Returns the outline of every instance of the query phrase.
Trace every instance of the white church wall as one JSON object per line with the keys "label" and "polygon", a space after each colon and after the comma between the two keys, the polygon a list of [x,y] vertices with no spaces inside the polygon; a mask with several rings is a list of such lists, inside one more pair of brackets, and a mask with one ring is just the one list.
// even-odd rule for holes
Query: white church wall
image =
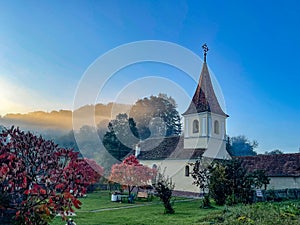
{"label": "white church wall", "polygon": [[[223,147],[223,140],[225,140],[226,134],[226,119],[227,117],[220,115],[208,112],[204,112],[196,114],[185,115],[184,122],[185,129],[184,130],[184,149],[193,148],[201,148],[206,149],[211,146],[215,147],[217,145],[221,146],[223,151],[226,151],[225,148],[225,144]],[[195,133],[195,122],[196,120],[198,125],[198,129]],[[225,152],[221,155],[223,156],[226,154]]]}
{"label": "white church wall", "polygon": [[[175,183],[175,190],[192,192],[196,193],[200,192],[199,188],[193,184],[193,179],[190,175],[186,177],[185,170],[185,166],[192,161],[186,160],[161,160],[163,161],[157,160],[141,160],[140,162],[144,165],[146,165],[151,168],[154,164],[159,167],[163,170],[165,169],[165,175],[171,177],[173,182]],[[270,177],[270,184],[267,185],[267,190],[272,189],[276,190],[281,189],[287,189],[300,188],[300,177]],[[193,167],[189,165],[189,172],[192,172]]]}
{"label": "white church wall", "polygon": [[[193,180],[191,176],[192,175],[186,176],[185,173],[185,167],[189,161],[190,160],[175,160],[169,159],[171,160],[143,160],[139,161],[144,165],[146,165],[151,168],[152,168],[154,164],[159,167],[160,167],[162,171],[165,169],[165,175],[170,177],[175,184],[175,190],[192,192],[199,193],[199,188],[191,183],[193,183]],[[191,173],[192,169],[192,166],[189,167]]]}
{"label": "white church wall", "polygon": [[[207,148],[208,136],[208,128],[207,124],[208,118],[207,119],[207,114],[206,112],[204,113],[186,115],[185,118],[184,122],[185,129],[184,136],[185,138],[184,143],[184,147],[185,149],[190,148]],[[195,127],[193,122],[198,121],[198,129],[196,133],[195,131]]]}

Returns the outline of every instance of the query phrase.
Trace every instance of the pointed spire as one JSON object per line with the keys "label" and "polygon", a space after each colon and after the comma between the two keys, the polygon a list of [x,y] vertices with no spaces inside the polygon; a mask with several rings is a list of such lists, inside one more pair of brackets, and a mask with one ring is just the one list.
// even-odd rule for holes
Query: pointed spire
{"label": "pointed spire", "polygon": [[207,53],[209,50],[209,49],[206,43],[203,45],[202,44],[202,48],[204,52],[204,63],[206,63],[206,57]]}
{"label": "pointed spire", "polygon": [[205,43],[202,47],[204,51],[204,61],[198,84],[192,100],[189,107],[183,115],[192,114],[203,112],[210,112],[225,116],[227,116],[222,109],[215,94],[210,76],[207,64],[206,63],[206,55],[208,50],[209,50],[206,44]]}

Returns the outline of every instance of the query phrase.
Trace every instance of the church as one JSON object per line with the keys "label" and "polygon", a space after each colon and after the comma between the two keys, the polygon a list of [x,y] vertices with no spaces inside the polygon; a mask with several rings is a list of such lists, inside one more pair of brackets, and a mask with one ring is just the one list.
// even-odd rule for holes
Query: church
{"label": "church", "polygon": [[[180,192],[199,193],[199,188],[193,184],[193,180],[190,174],[193,168],[193,164],[197,159],[201,158],[209,162],[216,159],[232,159],[226,149],[226,120],[228,116],[222,109],[219,103],[213,88],[212,82],[206,59],[208,49],[206,44],[202,46],[204,51],[204,59],[197,87],[189,106],[186,111],[182,114],[184,122],[184,131],[182,136],[166,137],[147,139],[141,142],[135,151],[135,155],[139,159],[141,163],[150,167],[160,167],[164,172],[166,176],[171,177],[175,185],[175,190]],[[285,189],[300,189],[300,153],[293,153],[291,154],[268,155],[246,156],[237,157],[242,161],[242,165],[250,172],[257,170],[264,170],[270,179],[270,183],[266,189]]]}
{"label": "church", "polygon": [[194,162],[201,157],[207,159],[229,159],[231,158],[226,149],[226,120],[228,116],[222,109],[219,103],[214,90],[206,59],[208,49],[206,44],[202,46],[204,53],[204,60],[201,71],[198,84],[189,106],[183,114],[184,126],[184,131],[182,136],[155,138],[146,140],[140,143],[135,152],[136,157],[140,160],[141,163],[150,167],[159,167],[164,171],[165,175],[171,177],[175,185],[175,190],[179,191],[199,193],[199,188],[192,184],[193,180],[190,174]]}

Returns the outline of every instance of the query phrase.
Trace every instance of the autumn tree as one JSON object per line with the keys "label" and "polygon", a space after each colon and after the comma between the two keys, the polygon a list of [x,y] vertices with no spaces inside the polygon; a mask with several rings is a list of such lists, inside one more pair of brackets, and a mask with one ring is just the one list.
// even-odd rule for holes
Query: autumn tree
{"label": "autumn tree", "polygon": [[18,128],[12,127],[4,130],[0,134],[0,195],[4,201],[0,200],[1,208],[4,209],[4,214],[13,210],[15,214],[14,221],[23,225],[47,225],[58,212],[64,215],[64,212],[68,212],[80,207],[81,202],[76,198],[75,193],[80,193],[84,194],[88,185],[98,180],[104,170],[96,162],[77,158],[79,154],[70,149],[60,148],[52,141],[46,140],[31,133],[22,131]]}
{"label": "autumn tree", "polygon": [[113,165],[111,170],[111,174],[109,178],[110,181],[121,184],[122,186],[128,188],[129,196],[134,188],[135,187],[144,186],[149,184],[156,173],[156,170],[143,165],[139,163],[138,159],[134,156],[133,155],[126,158],[119,164],[115,164]]}
{"label": "autumn tree", "polygon": [[[86,158],[77,158],[79,159],[72,160],[70,161],[64,171],[66,173],[64,173],[66,177],[64,178],[65,182],[67,182],[68,189],[72,190],[73,195],[77,197],[82,195],[86,193],[86,188],[90,185],[97,183],[100,179],[104,172],[104,170],[95,160]],[[64,190],[64,184],[60,184],[56,186],[58,187],[56,188],[63,188]]]}

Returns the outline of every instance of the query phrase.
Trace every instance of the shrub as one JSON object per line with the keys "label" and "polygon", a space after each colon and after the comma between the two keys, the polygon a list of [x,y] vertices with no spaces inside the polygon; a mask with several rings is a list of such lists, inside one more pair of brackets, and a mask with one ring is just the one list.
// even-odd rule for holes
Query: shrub
{"label": "shrub", "polygon": [[162,201],[165,208],[165,213],[168,214],[174,214],[175,212],[171,204],[172,193],[175,186],[171,178],[167,177],[164,176],[164,173],[160,173],[159,170],[161,169],[158,169],[157,175],[155,181],[155,182],[153,185],[161,201]]}

